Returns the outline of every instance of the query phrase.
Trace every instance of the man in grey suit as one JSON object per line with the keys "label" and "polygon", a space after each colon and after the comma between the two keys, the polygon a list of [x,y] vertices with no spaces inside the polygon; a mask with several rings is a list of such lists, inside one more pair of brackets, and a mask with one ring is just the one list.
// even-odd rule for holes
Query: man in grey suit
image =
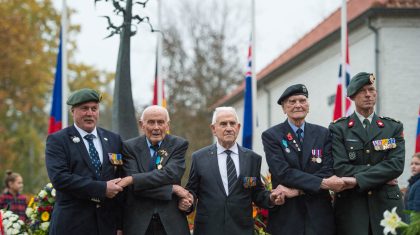
{"label": "man in grey suit", "polygon": [[[184,213],[178,209],[178,199],[189,196],[188,191],[179,186],[185,170],[185,154],[188,147],[188,143],[185,139],[175,136],[167,134],[169,130],[169,115],[166,109],[160,106],[149,106],[142,113],[139,123],[145,135],[141,136],[125,141],[123,147],[124,164],[123,166],[126,176],[118,184],[123,187],[128,186],[125,192],[124,218],[123,229],[124,235],[180,235],[189,234],[188,224]],[[192,197],[186,201],[193,201]]]}
{"label": "man in grey suit", "polygon": [[[237,144],[236,140],[240,127],[235,109],[231,107],[220,107],[215,110],[211,126],[213,134],[217,139],[216,144],[208,146],[199,150],[192,155],[192,165],[188,183],[186,187],[195,197],[198,201],[194,227],[194,235],[225,235],[252,235],[254,226],[252,214],[252,202],[256,203],[258,206],[266,208],[284,203],[284,196],[277,191],[271,193],[265,190],[260,178],[260,170],[262,158],[251,150],[242,147]],[[191,210],[189,202],[183,199],[179,203],[180,210]]]}

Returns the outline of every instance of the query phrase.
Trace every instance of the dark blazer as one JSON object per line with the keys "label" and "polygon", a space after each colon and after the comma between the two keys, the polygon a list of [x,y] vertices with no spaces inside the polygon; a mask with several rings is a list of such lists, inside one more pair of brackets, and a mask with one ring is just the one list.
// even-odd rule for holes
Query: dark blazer
{"label": "dark blazer", "polygon": [[408,192],[407,190],[406,195],[405,205],[406,203],[405,209],[420,212],[420,174],[416,174],[409,179]]}
{"label": "dark blazer", "polygon": [[126,199],[124,209],[124,220],[123,229],[124,235],[140,235],[145,234],[151,220],[153,214],[158,213],[167,235],[178,235],[189,234],[189,229],[185,214],[178,209],[178,197],[172,193],[172,185],[176,184],[180,185],[185,169],[185,156],[188,146],[188,142],[184,139],[171,135],[166,135],[159,149],[164,150],[169,154],[163,158],[162,162],[163,168],[159,170],[148,171],[151,158],[150,151],[145,136],[138,137],[125,141],[123,149],[125,174],[133,177],[134,184],[126,189]]}
{"label": "dark blazer", "polygon": [[[192,154],[192,164],[188,183],[186,188],[192,192],[198,200],[196,211],[194,227],[194,235],[253,235],[252,201],[260,206],[267,208],[269,205],[269,192],[265,190],[260,178],[261,156],[248,149],[238,146],[239,156],[239,167],[240,173],[232,192],[227,197],[222,181],[218,164],[216,144],[201,149]],[[245,188],[244,181],[244,177],[255,177],[256,182],[255,186]]]}
{"label": "dark blazer", "polygon": [[118,206],[116,200],[106,198],[106,181],[116,178],[116,172],[109,160],[108,153],[121,153],[122,147],[122,142],[120,136],[104,129],[97,127],[98,136],[102,144],[103,154],[103,159],[101,175],[99,178],[96,174],[87,150],[79,133],[74,126],[71,126],[48,136],[46,144],[46,166],[49,177],[56,191],[56,201],[53,210],[49,232],[50,235],[67,235],[81,234],[104,235],[115,235],[117,228]]}
{"label": "dark blazer", "polygon": [[[331,155],[331,143],[329,131],[323,127],[305,122],[303,147],[299,143],[296,135],[286,120],[285,122],[270,128],[262,134],[262,138],[267,161],[271,175],[273,189],[280,184],[292,188],[303,190],[305,194],[292,198],[286,199],[285,204],[276,207],[269,211],[269,229],[273,235],[285,234],[304,235],[304,218],[308,219],[317,233],[325,235],[335,234],[333,212],[330,195],[327,190],[320,189],[320,185],[323,178],[327,178],[333,175],[333,163]],[[320,163],[313,160],[312,150],[322,150]]]}
{"label": "dark blazer", "polygon": [[[332,144],[332,152],[334,159],[334,170],[336,175],[340,177],[345,176],[356,177],[358,185],[356,188],[337,193],[335,201],[335,211],[338,234],[350,234],[367,235],[369,231],[369,224],[371,224],[372,234],[382,234],[383,228],[380,224],[384,211],[397,207],[397,211],[401,218],[403,206],[401,194],[398,185],[392,186],[385,183],[400,176],[404,169],[405,150],[403,134],[403,126],[401,123],[389,118],[383,117],[379,117],[375,114],[370,125],[367,133],[355,112],[349,117],[340,119],[333,123],[329,127],[333,137]],[[389,149],[375,150],[374,145],[374,140],[383,140],[395,137],[395,146]]]}

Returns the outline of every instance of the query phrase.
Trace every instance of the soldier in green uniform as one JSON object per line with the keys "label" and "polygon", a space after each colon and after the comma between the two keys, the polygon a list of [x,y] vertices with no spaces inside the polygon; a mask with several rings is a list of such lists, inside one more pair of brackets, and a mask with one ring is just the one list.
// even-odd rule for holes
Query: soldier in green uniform
{"label": "soldier in green uniform", "polygon": [[353,101],[355,105],[355,112],[350,116],[339,119],[330,124],[329,128],[332,134],[332,153],[334,161],[334,168],[335,174],[343,179],[347,183],[342,190],[336,194],[335,203],[335,214],[337,234],[342,235],[378,235],[383,234],[383,229],[380,225],[380,221],[383,217],[383,212],[396,207],[400,217],[403,208],[402,197],[396,179],[403,173],[405,154],[405,142],[403,136],[403,125],[398,121],[387,117],[377,116],[374,112],[377,96],[376,89],[374,85],[375,77],[369,73],[361,72],[353,77],[348,87],[348,95]]}

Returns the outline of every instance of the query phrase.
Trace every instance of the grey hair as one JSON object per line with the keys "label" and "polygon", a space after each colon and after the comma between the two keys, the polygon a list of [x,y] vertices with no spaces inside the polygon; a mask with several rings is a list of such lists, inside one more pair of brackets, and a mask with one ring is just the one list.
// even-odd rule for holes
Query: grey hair
{"label": "grey hair", "polygon": [[140,118],[140,121],[143,121],[144,117],[144,114],[149,111],[152,110],[158,110],[162,111],[166,114],[167,120],[168,123],[170,120],[169,114],[166,108],[163,107],[158,105],[152,105],[147,107],[143,110],[143,111]]}
{"label": "grey hair", "polygon": [[220,112],[229,112],[233,114],[234,114],[235,117],[237,122],[239,123],[239,119],[236,111],[235,108],[226,106],[221,106],[223,107],[217,107],[214,111],[212,119],[212,123],[210,124],[214,125],[216,122],[217,116],[218,116]]}

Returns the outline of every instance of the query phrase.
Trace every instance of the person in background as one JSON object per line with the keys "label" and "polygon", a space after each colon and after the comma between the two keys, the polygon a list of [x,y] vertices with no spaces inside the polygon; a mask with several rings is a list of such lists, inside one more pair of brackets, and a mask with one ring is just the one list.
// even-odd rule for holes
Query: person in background
{"label": "person in background", "polygon": [[416,211],[420,211],[420,158],[420,152],[418,152],[413,155],[412,160],[410,165],[411,167],[412,177],[407,181],[409,182],[408,189],[406,193],[405,208],[408,210]]}
{"label": "person in background", "polygon": [[25,212],[27,205],[26,196],[21,193],[23,189],[23,179],[20,174],[10,171],[12,170],[7,170],[5,176],[4,183],[5,189],[3,193],[0,197],[0,209],[7,209],[18,215],[21,220],[24,221],[26,220],[26,216]]}

